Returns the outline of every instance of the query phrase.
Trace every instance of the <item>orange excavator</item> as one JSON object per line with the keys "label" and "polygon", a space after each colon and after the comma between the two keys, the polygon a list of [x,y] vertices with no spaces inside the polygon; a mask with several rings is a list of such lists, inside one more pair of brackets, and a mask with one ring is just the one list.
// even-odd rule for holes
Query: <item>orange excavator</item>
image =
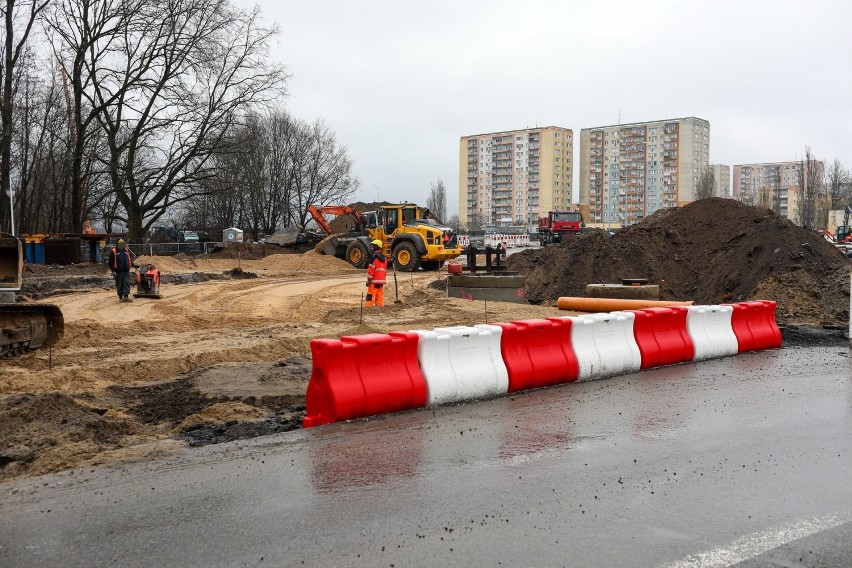
{"label": "orange excavator", "polygon": [[332,215],[339,216],[344,215],[352,218],[356,228],[355,230],[359,230],[365,219],[359,210],[349,206],[328,205],[318,207],[312,204],[308,205],[308,212],[316,223],[329,235],[334,234],[334,232],[324,215]]}

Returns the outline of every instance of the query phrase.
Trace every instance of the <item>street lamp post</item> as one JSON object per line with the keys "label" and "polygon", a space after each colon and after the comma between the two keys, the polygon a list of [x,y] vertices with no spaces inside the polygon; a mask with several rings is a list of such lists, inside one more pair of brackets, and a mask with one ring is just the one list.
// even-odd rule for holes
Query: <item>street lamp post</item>
{"label": "street lamp post", "polygon": [[14,191],[10,186],[6,193],[9,197],[10,209],[10,224],[11,232],[12,236],[16,236],[15,220],[14,211]]}
{"label": "street lamp post", "polygon": [[380,188],[376,185],[374,184],[372,184],[370,185],[376,189],[376,202],[379,202],[379,196]]}

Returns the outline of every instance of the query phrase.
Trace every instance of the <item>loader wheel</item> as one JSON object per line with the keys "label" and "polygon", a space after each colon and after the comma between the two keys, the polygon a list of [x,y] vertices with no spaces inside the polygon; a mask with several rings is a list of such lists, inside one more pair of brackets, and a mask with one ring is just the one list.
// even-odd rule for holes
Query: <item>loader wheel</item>
{"label": "loader wheel", "polygon": [[369,257],[366,247],[360,241],[354,241],[347,246],[346,253],[346,260],[352,265],[357,268],[366,268],[368,263]]}
{"label": "loader wheel", "polygon": [[442,262],[440,261],[422,261],[421,264],[422,269],[426,271],[435,271],[440,269]]}
{"label": "loader wheel", "polygon": [[414,245],[409,242],[402,242],[394,251],[393,257],[396,270],[412,272],[420,268],[421,264],[421,258]]}

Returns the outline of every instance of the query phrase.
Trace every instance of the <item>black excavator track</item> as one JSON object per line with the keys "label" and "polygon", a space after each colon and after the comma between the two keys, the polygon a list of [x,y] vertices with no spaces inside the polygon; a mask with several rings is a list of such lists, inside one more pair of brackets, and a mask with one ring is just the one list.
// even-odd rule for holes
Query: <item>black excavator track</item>
{"label": "black excavator track", "polygon": [[61,339],[64,334],[64,317],[59,307],[54,305],[33,303],[21,304],[10,304],[0,304],[0,358],[7,358],[22,354],[43,347],[51,346]]}

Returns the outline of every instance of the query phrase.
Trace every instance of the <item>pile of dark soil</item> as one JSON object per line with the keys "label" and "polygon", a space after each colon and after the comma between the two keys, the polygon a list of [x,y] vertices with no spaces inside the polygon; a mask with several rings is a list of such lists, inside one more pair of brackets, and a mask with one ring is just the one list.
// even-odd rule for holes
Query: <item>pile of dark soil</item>
{"label": "pile of dark soil", "polygon": [[237,279],[254,279],[258,277],[256,273],[251,272],[242,270],[239,266],[230,270],[225,271],[224,274],[232,278]]}
{"label": "pile of dark soil", "polygon": [[65,393],[54,392],[50,393],[12,395],[0,400],[0,438],[4,447],[0,448],[0,480],[12,478],[32,468],[38,471],[49,471],[62,468],[68,462],[93,456],[100,452],[121,447],[126,437],[137,433],[137,429],[130,419],[107,408],[95,406]]}
{"label": "pile of dark soil", "polygon": [[714,198],[695,202],[681,208],[659,211],[638,224],[622,229],[612,236],[600,231],[585,234],[569,242],[518,253],[508,258],[509,269],[528,275],[525,296],[533,303],[551,302],[561,296],[584,296],[586,285],[592,283],[618,283],[621,278],[647,278],[653,283],[661,283],[661,299],[694,300],[699,305],[753,299],[777,300],[779,320],[791,322],[831,324],[848,320],[850,260],[819,235],[796,225],[767,209],[748,206],[733,200]]}
{"label": "pile of dark soil", "polygon": [[[334,233],[346,232],[352,230],[354,224],[352,218],[347,215],[339,215],[330,220],[329,223]],[[365,202],[357,202],[349,204],[349,206],[363,212],[368,211],[376,211],[379,207],[390,204],[389,202],[385,202],[373,202],[369,203]]]}
{"label": "pile of dark soil", "polygon": [[[329,223],[334,233],[346,232],[352,230],[354,224],[352,218],[347,215],[340,215],[331,220]],[[363,212],[370,211],[375,211],[385,205],[391,205],[391,202],[381,201],[377,202],[355,202],[348,205]],[[437,221],[441,221],[430,213],[429,217]],[[420,202],[416,204],[423,206]]]}
{"label": "pile of dark soil", "polygon": [[189,446],[195,447],[244,439],[299,429],[305,414],[305,405],[298,405],[275,413],[262,420],[256,421],[246,421],[232,420],[216,423],[192,425],[182,430],[176,437],[187,442]]}
{"label": "pile of dark soil", "polygon": [[244,242],[240,243],[232,243],[214,248],[211,252],[200,256],[197,258],[232,259],[258,260],[273,254],[280,254],[295,253],[299,252],[296,248],[286,247],[271,244],[259,243]]}
{"label": "pile of dark soil", "polygon": [[41,273],[39,277],[26,276],[20,294],[36,300],[56,295],[87,291],[91,289],[112,289],[115,285],[114,279],[107,271],[105,275],[77,275],[58,272],[53,274]]}

